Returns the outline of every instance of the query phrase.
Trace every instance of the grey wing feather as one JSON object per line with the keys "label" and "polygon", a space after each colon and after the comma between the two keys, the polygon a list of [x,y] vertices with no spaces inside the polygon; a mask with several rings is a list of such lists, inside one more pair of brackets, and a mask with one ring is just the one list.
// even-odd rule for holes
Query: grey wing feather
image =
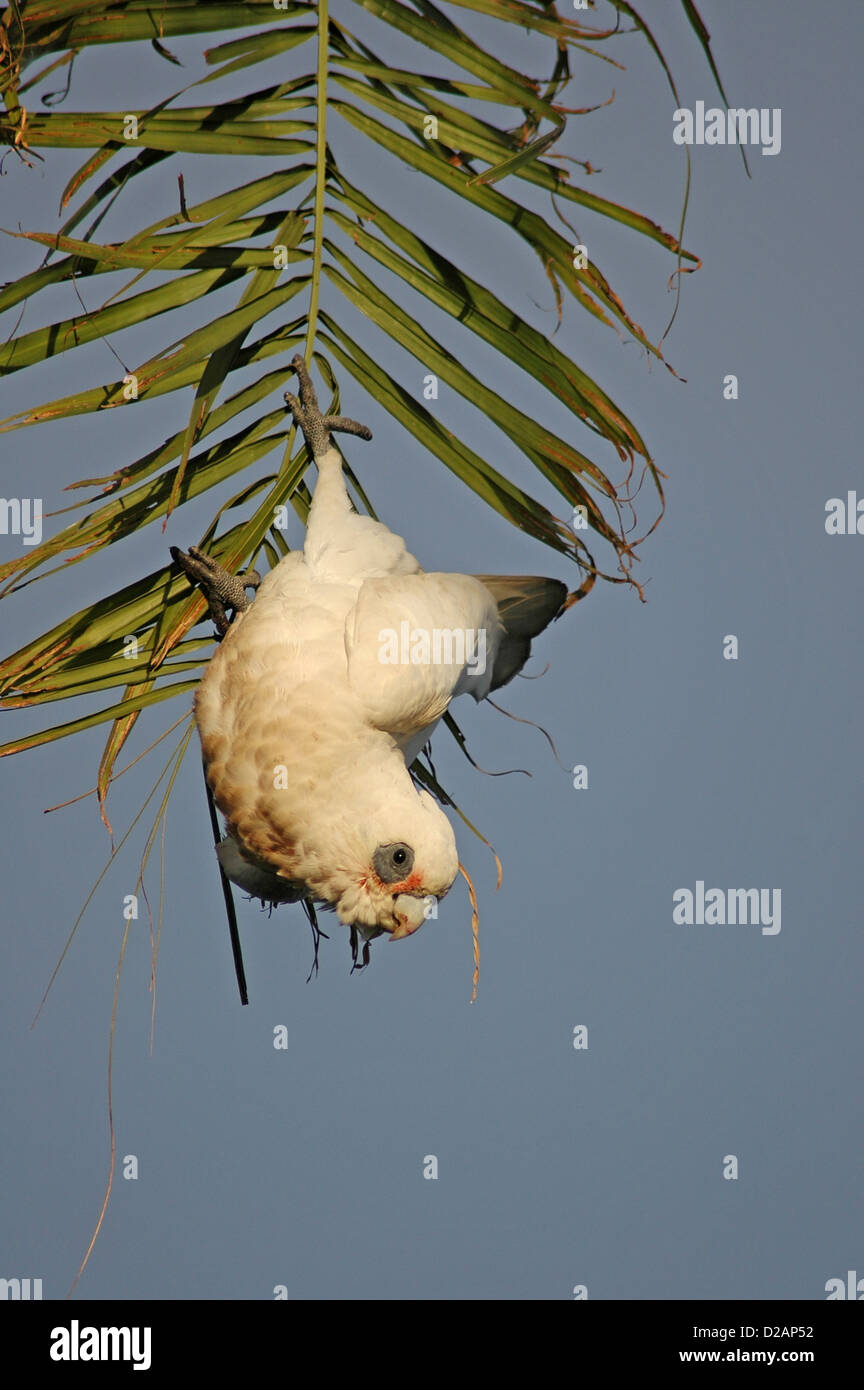
{"label": "grey wing feather", "polygon": [[531,654],[531,640],[538,635],[560,614],[568,592],[565,584],[559,580],[537,576],[479,575],[472,576],[483,583],[495,599],[505,635],[496,654],[491,690],[498,689],[512,679],[523,667]]}

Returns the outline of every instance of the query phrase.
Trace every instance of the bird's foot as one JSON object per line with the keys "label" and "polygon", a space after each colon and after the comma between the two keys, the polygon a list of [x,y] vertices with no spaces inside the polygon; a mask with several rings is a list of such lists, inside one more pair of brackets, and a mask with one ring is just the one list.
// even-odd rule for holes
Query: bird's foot
{"label": "bird's foot", "polygon": [[284,397],[295,424],[301,429],[314,458],[324,455],[331,446],[330,432],[340,432],[352,434],[367,440],[372,439],[372,433],[367,427],[347,417],[322,415],[318,405],[317,396],[303,357],[298,354],[291,360],[291,367],[298,377],[300,390],[300,399],[286,391]]}
{"label": "bird's foot", "polygon": [[247,588],[257,589],[261,581],[257,571],[251,570],[242,576],[231,574],[197,547],[191,545],[187,554],[173,545],[170,549],[173,559],[194,583],[199,583],[208,601],[209,614],[215,624],[220,636],[224,635],[230,623],[226,609],[231,608],[234,614],[245,611],[251,603],[245,592]]}

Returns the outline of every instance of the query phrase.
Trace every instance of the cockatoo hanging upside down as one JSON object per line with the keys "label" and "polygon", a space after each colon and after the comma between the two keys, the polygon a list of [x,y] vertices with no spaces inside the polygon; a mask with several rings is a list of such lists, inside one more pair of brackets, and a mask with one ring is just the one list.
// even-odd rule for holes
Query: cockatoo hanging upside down
{"label": "cockatoo hanging upside down", "polygon": [[[371,431],[347,419],[322,416],[304,361],[298,354],[291,362],[300,382],[300,400],[285,392],[288,407],[306,439],[318,470],[303,552],[292,552],[265,576],[233,577],[196,548],[171,553],[210,599],[211,613],[224,635],[197,690],[195,705],[207,780],[228,827],[217,853],[227,878],[252,895],[273,904],[305,899],[331,908],[367,942],[385,932],[397,940],[415,932],[458,875],[458,856],[452,825],[431,795],[416,786],[408,770],[455,696],[468,692],[478,701],[514,677],[529,657],[531,640],[561,612],[567,586],[552,578],[425,573],[400,538],[384,525],[353,510],[343,477],[341,458],[329,435],[338,430],[371,439]],[[254,603],[246,599],[245,587],[258,587]],[[235,609],[229,626],[225,606]]]}

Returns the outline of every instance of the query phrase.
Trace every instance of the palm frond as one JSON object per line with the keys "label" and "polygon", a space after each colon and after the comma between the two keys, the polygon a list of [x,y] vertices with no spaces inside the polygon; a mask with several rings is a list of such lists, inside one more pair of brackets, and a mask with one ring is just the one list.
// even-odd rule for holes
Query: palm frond
{"label": "palm frond", "polygon": [[[0,129],[8,157],[30,162],[51,148],[81,148],[86,157],[58,195],[67,220],[59,228],[6,231],[42,252],[43,262],[0,289],[0,311],[9,314],[0,375],[8,376],[165,317],[164,344],[131,361],[120,377],[6,416],[0,433],[115,409],[135,411],[136,438],[148,429],[150,404],[175,391],[190,391],[186,426],[103,477],[69,481],[69,487],[100,491],[55,515],[85,510],[0,570],[0,598],[39,578],[51,578],[236,477],[239,491],[221,503],[200,541],[228,569],[239,570],[261,556],[275,564],[287,548],[273,517],[285,505],[305,518],[307,453],[272,397],[285,375],[281,365],[248,376],[274,356],[284,363],[298,348],[317,363],[339,409],[337,368],[349,374],[405,429],[496,513],[576,566],[574,596],[588,592],[597,577],[634,584],[633,471],[651,480],[654,504],[642,534],[656,526],[664,505],[660,474],[639,429],[597,380],[503,298],[459,266],[458,239],[436,245],[405,216],[406,192],[416,178],[515,237],[536,260],[538,280],[662,361],[662,347],[638,325],[599,265],[603,221],[591,243],[599,254],[582,264],[559,223],[558,199],[660,246],[681,265],[698,259],[652,216],[618,204],[577,183],[551,154],[576,112],[562,105],[571,52],[619,68],[612,52],[620,21],[601,29],[527,0],[452,0],[448,12],[427,0],[356,0],[364,39],[318,4],[245,0],[226,5],[187,0],[129,0],[97,8],[83,0],[9,4],[0,15],[0,79],[6,110]],[[188,636],[203,617],[203,601],[174,566],[167,565],[64,618],[0,662],[1,705],[18,708],[113,691],[116,698],[90,713],[0,746],[2,756],[106,722],[112,725],[98,776],[102,797],[138,712],[163,699],[189,696],[211,638]],[[177,62],[165,39],[216,35],[187,84],[144,111],[33,110],[31,94],[62,65],[73,75],[74,55],[94,46],[119,42],[153,46],[160,61]],[[471,449],[379,361],[381,335],[447,383],[504,436],[533,472],[541,495],[519,486]],[[165,162],[187,153],[210,157],[230,181],[230,156],[278,157],[276,169],[190,206],[160,170]],[[491,20],[529,35],[544,82],[512,67],[486,38]],[[66,283],[91,307],[21,332],[20,314]],[[471,365],[477,339],[520,373],[524,384],[517,406]],[[360,189],[340,149],[348,126],[385,176],[386,198]],[[278,57],[281,81],[236,95],[238,75]],[[567,412],[582,441],[538,424],[550,403]],[[691,0],[682,6],[719,83],[707,31]],[[234,95],[207,103],[190,92],[231,75]],[[667,67],[652,35],[631,5],[614,0],[613,8],[632,22]],[[157,219],[128,233],[139,186]],[[387,45],[413,43],[419,67],[390,61]],[[468,32],[474,15],[486,25],[482,43]],[[347,303],[360,329],[349,331],[339,310]],[[131,632],[139,644],[131,661],[122,644]],[[613,561],[598,569],[588,543]],[[571,525],[574,508],[585,518],[584,530]],[[439,334],[445,321],[459,347]],[[542,497],[561,500],[563,518]],[[183,310],[181,336],[170,315]],[[264,477],[253,469],[274,455]]]}

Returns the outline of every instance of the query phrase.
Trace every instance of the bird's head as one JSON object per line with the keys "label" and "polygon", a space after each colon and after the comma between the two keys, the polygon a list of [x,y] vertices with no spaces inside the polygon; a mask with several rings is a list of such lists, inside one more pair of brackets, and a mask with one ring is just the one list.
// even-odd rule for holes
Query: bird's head
{"label": "bird's head", "polygon": [[387,932],[394,941],[412,934],[420,927],[452,885],[458,872],[458,854],[451,824],[430,795],[410,787],[410,794],[371,804],[362,820],[344,829],[338,876],[331,881],[325,896],[332,902],[342,923],[355,926],[366,940]]}
{"label": "bird's head", "polygon": [[452,825],[429,793],[417,789],[393,740],[376,732],[363,743],[359,739],[348,758],[319,756],[292,767],[283,787],[274,787],[269,767],[288,758],[266,753],[255,796],[246,795],[239,815],[234,808],[242,798],[216,797],[228,820],[229,835],[220,847],[221,865],[230,879],[266,902],[294,901],[305,896],[333,908],[341,921],[369,940],[384,933],[397,940],[416,932],[451,886],[458,872],[458,855]]}

